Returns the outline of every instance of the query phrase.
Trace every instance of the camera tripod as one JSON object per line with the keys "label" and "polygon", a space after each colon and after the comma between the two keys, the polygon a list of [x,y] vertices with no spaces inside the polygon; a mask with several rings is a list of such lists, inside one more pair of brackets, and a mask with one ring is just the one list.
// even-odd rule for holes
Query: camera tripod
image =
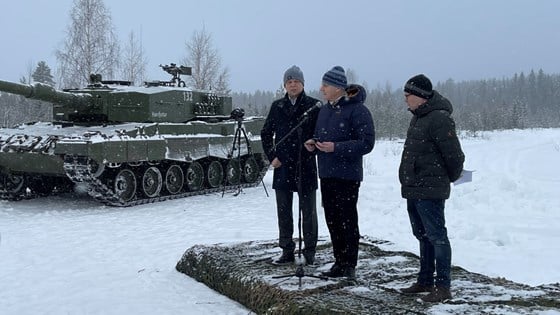
{"label": "camera tripod", "polygon": [[[241,184],[244,171],[241,162],[241,142],[243,138],[247,147],[247,155],[249,158],[253,158],[253,152],[249,138],[243,125],[244,110],[240,108],[235,108],[230,115],[230,119],[236,119],[237,125],[233,139],[232,148],[228,153],[227,157],[228,161],[225,174],[222,196],[223,197],[225,193],[226,185],[235,181],[238,185],[237,191],[234,193],[234,197],[240,194],[242,190],[242,186]],[[261,179],[267,197],[269,196],[264,182],[264,178]],[[234,158],[235,151],[237,151],[237,156]]]}

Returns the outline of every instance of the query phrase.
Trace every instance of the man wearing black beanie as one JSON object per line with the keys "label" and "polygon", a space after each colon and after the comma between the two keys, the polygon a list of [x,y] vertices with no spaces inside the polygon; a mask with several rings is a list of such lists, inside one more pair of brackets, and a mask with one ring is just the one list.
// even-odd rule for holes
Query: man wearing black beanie
{"label": "man wearing black beanie", "polygon": [[426,302],[440,302],[452,298],[450,289],[451,267],[451,248],[445,225],[444,206],[450,195],[450,183],[458,179],[462,171],[465,157],[463,153],[456,133],[454,121],[451,116],[452,108],[450,101],[433,89],[431,81],[422,73],[408,80],[404,87],[405,102],[413,115],[407,134],[399,170],[402,197],[407,199],[407,209],[413,233],[420,245],[420,267],[417,282],[408,288],[400,289],[404,293],[410,294],[430,292],[421,299]]}
{"label": "man wearing black beanie", "polygon": [[420,74],[413,77],[407,81],[404,88],[404,92],[407,93],[412,94],[424,99],[429,99],[433,96],[432,83],[424,74]]}

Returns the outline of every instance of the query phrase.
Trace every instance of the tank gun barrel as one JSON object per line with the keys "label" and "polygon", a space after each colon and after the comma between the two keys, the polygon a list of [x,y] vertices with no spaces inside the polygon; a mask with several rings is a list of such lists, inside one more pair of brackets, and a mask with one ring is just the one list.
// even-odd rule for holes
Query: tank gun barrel
{"label": "tank gun barrel", "polygon": [[92,96],[88,94],[79,94],[55,90],[54,88],[48,85],[40,83],[36,83],[32,85],[23,84],[0,80],[0,91],[20,95],[30,99],[40,100],[58,105],[86,105],[90,104]]}

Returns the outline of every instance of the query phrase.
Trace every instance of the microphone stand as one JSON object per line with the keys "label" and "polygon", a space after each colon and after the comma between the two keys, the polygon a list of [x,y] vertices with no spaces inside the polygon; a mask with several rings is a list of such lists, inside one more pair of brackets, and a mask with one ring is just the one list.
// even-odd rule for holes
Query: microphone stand
{"label": "microphone stand", "polygon": [[[300,120],[296,126],[295,126],[285,135],[277,142],[274,145],[269,152],[270,153],[274,152],[278,146],[279,145],[284,142],[287,138],[300,128],[302,124],[306,122],[308,120],[309,116],[309,115],[305,113],[301,116]],[[299,140],[302,141],[301,136],[301,134],[298,134]]]}
{"label": "microphone stand", "polygon": [[[305,271],[303,267],[304,263],[302,257],[302,243],[303,239],[302,234],[302,219],[303,215],[301,206],[299,206],[301,202],[300,198],[303,196],[302,177],[302,147],[299,148],[297,167],[297,179],[298,199],[298,238],[298,258],[296,262],[297,267],[295,273],[291,274],[271,277],[276,279],[281,278],[287,278],[295,276],[299,278],[299,287],[301,290],[302,284],[302,277],[310,277],[328,281],[327,277],[305,274]],[[303,134],[302,124],[306,122],[309,118],[306,112],[304,113],[297,125],[293,128],[282,138],[275,144],[271,150],[271,152],[275,151],[277,146],[290,136],[293,132],[298,131],[298,142],[303,146],[302,132]]]}

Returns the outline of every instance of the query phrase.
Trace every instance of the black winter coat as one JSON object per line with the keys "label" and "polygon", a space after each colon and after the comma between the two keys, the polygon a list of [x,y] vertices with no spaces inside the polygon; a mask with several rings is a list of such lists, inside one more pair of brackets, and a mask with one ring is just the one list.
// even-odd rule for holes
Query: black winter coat
{"label": "black winter coat", "polygon": [[458,179],[462,171],[465,157],[456,134],[455,123],[451,117],[452,107],[451,102],[434,90],[434,96],[414,111],[407,134],[399,170],[402,197],[408,199],[448,199],[450,194],[450,183]]}
{"label": "black winter coat", "polygon": [[312,138],[316,122],[319,109],[313,110],[306,115],[307,119],[301,126],[301,137],[297,129],[274,149],[274,145],[277,143],[297,125],[305,112],[317,104],[318,100],[308,96],[303,91],[293,106],[286,93],[284,97],[273,102],[261,132],[261,138],[263,149],[269,160],[271,162],[277,157],[282,164],[279,168],[274,168],[273,185],[273,189],[288,190],[298,192],[298,164],[299,156],[301,153],[302,165],[302,191],[316,190],[318,186],[316,159],[314,154],[307,151],[303,144],[307,140]]}

